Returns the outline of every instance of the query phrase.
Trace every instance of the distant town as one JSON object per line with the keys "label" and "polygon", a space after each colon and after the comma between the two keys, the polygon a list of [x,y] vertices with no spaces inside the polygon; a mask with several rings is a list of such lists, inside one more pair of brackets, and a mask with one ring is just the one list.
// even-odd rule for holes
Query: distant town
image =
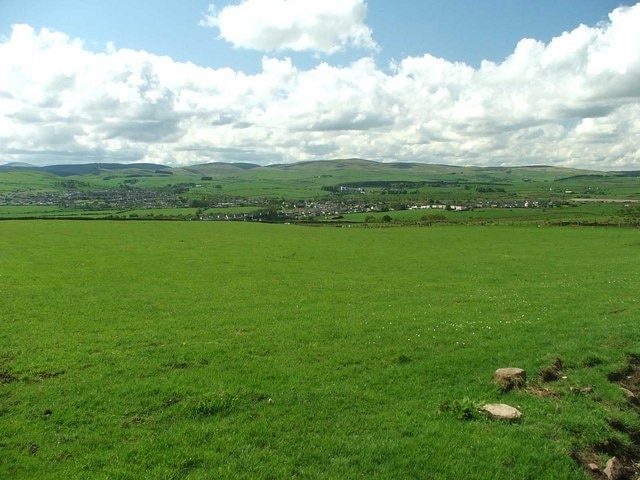
{"label": "distant town", "polygon": [[[0,204],[7,206],[47,206],[88,211],[187,208],[198,208],[195,217],[200,220],[221,221],[261,221],[294,220],[298,221],[322,217],[332,217],[336,219],[344,214],[384,212],[396,210],[434,210],[465,211],[480,208],[544,208],[557,206],[567,202],[561,201],[499,200],[487,201],[478,201],[461,204],[441,203],[412,203],[372,201],[366,201],[367,191],[362,188],[357,189],[358,193],[363,194],[361,198],[347,198],[340,194],[354,191],[353,187],[340,187],[337,192],[329,195],[329,199],[275,202],[268,198],[231,198],[225,197],[203,200],[186,198],[170,189],[148,189],[122,188],[94,191],[71,190],[38,192],[22,191],[0,193]],[[207,213],[211,209],[232,209],[238,207],[255,207],[255,210],[241,212]]]}

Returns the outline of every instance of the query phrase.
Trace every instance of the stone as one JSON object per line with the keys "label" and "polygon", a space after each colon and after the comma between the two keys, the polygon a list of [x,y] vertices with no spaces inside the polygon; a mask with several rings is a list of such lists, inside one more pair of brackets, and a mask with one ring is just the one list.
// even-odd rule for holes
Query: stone
{"label": "stone", "polygon": [[630,390],[623,387],[620,387],[620,389],[625,395],[628,399],[635,399],[636,397],[636,395]]}
{"label": "stone", "polygon": [[500,368],[496,370],[493,376],[493,381],[499,385],[503,391],[508,391],[514,388],[523,387],[526,383],[526,371],[520,368],[510,367],[508,368]]}
{"label": "stone", "polygon": [[614,455],[607,463],[604,470],[604,473],[608,480],[624,480],[630,477],[630,473],[628,468],[616,457]]}
{"label": "stone", "polygon": [[506,404],[485,404],[480,410],[485,413],[492,418],[497,420],[501,420],[512,421],[520,419],[522,417],[522,413],[516,408]]}
{"label": "stone", "polygon": [[600,472],[600,468],[597,464],[593,463],[589,463],[587,466],[588,470],[594,473],[596,473]]}

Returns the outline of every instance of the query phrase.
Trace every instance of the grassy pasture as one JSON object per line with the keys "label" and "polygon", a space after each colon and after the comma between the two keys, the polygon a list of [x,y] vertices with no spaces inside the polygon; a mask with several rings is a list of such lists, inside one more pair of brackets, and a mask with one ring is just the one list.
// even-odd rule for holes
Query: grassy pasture
{"label": "grassy pasture", "polygon": [[[606,441],[628,445],[630,438],[610,426],[612,417],[638,429],[638,417],[627,409],[622,391],[606,377],[626,365],[627,355],[639,353],[640,236],[637,229],[607,228],[453,227],[371,229],[194,222],[142,222],[2,221],[0,229],[0,478],[81,479],[339,478],[424,479],[587,479],[587,475],[570,457],[572,451]],[[532,378],[558,356],[564,361],[566,379],[548,385],[558,396],[541,397],[522,392],[500,393],[490,381],[493,370],[507,365],[524,367]],[[482,419],[466,421],[438,412],[441,404],[466,397],[472,402],[499,401],[519,406],[526,416],[517,424],[504,424]],[[569,388],[591,386],[593,394],[574,395]]]}
{"label": "grassy pasture", "polygon": [[580,204],[576,205],[545,208],[478,208],[466,211],[451,211],[436,209],[425,209],[403,210],[384,212],[368,212],[349,214],[344,215],[341,221],[363,222],[367,221],[380,222],[386,216],[391,217],[392,221],[403,222],[421,222],[472,223],[503,224],[507,225],[518,224],[533,224],[537,222],[542,225],[549,224],[558,224],[562,222],[587,223],[597,222],[603,224],[615,224],[619,222],[624,223],[621,214],[621,205],[613,203],[594,203]]}
{"label": "grassy pasture", "polygon": [[57,176],[44,172],[22,171],[0,171],[0,193],[16,191],[41,191],[54,190],[58,181]]}
{"label": "grassy pasture", "polygon": [[[37,219],[45,217],[48,218],[69,218],[73,217],[78,218],[97,218],[106,217],[110,215],[125,215],[129,213],[129,210],[107,209],[94,211],[75,208],[67,208],[58,206],[30,205],[21,206],[9,205],[0,205],[0,218],[5,219],[23,219],[30,218]],[[174,212],[170,209],[158,209],[158,211],[164,214],[173,214]],[[134,213],[138,210],[132,210]]]}

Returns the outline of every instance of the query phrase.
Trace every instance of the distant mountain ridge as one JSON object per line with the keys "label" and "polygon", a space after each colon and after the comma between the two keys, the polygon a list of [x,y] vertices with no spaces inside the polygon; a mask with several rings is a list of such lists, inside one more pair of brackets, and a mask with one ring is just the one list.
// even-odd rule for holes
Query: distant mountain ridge
{"label": "distant mountain ridge", "polygon": [[[182,170],[197,174],[206,174],[216,170],[251,170],[256,169],[279,170],[288,170],[352,168],[363,168],[403,170],[421,170],[427,168],[439,168],[456,170],[483,171],[488,173],[506,171],[512,169],[547,169],[562,172],[589,174],[604,173],[600,171],[578,169],[540,165],[520,166],[489,166],[485,167],[469,166],[458,166],[442,164],[410,162],[381,162],[357,158],[343,159],[316,160],[282,164],[272,164],[263,166],[249,163],[213,162],[208,163],[174,167],[161,164],[145,163],[106,163],[62,164],[42,166],[36,166],[21,162],[11,162],[0,166],[0,171],[19,169],[46,172],[61,176],[95,174],[112,170],[116,171],[130,169],[155,172],[177,170]],[[633,172],[607,172],[614,174],[635,176]]]}
{"label": "distant mountain ridge", "polygon": [[165,165],[145,163],[132,164],[110,163],[65,164],[42,166],[39,167],[28,164],[18,163],[8,163],[10,164],[0,165],[0,170],[8,170],[12,169],[31,170],[48,172],[60,176],[64,176],[79,175],[97,173],[107,170],[118,170],[135,168],[145,170],[169,170],[172,168]]}
{"label": "distant mountain ridge", "polygon": [[22,162],[11,162],[4,164],[0,165],[0,169],[2,167],[12,168],[29,167],[34,167],[33,165],[28,163]]}

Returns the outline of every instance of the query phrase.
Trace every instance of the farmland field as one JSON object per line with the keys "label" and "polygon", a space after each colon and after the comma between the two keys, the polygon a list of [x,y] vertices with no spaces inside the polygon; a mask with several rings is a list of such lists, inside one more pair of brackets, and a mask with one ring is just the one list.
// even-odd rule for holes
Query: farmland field
{"label": "farmland field", "polygon": [[[0,478],[33,479],[236,479],[331,478],[428,479],[588,479],[588,474],[575,458],[586,452],[602,467],[610,454],[633,454],[640,420],[610,373],[623,371],[640,353],[640,231],[630,228],[582,228],[449,226],[388,228],[347,228],[212,222],[6,221],[0,227]],[[461,419],[450,405],[502,402],[517,406],[525,414],[519,423],[501,423],[482,418]],[[490,379],[496,367],[524,367],[534,388],[501,393]],[[563,373],[555,382],[542,382],[537,373],[561,358]]]}

